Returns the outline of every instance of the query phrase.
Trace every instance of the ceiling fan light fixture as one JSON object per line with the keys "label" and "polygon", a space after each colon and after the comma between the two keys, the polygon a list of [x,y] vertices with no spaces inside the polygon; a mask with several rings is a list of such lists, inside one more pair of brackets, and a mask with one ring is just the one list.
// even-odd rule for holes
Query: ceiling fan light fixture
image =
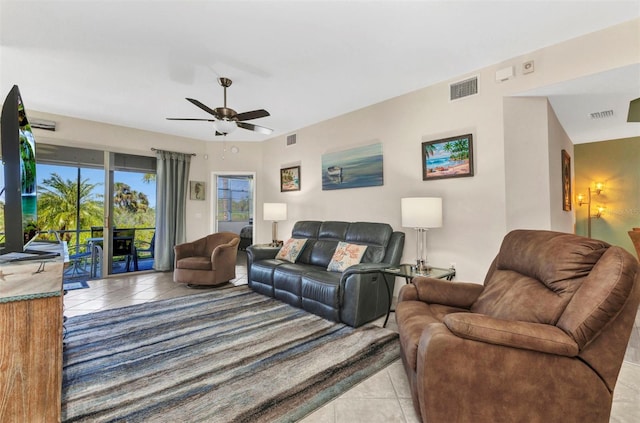
{"label": "ceiling fan light fixture", "polygon": [[235,121],[231,120],[226,120],[222,119],[224,120],[216,120],[213,124],[216,131],[217,132],[223,134],[229,134],[236,130],[237,129],[237,125]]}
{"label": "ceiling fan light fixture", "polygon": [[628,117],[627,122],[640,122],[640,98],[631,101],[629,107]]}

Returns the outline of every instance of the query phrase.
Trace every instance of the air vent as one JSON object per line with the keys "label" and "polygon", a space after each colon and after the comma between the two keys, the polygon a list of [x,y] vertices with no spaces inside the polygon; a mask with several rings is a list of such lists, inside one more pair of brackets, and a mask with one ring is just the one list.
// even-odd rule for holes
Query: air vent
{"label": "air vent", "polygon": [[450,100],[455,100],[469,96],[474,95],[478,93],[478,76],[461,81],[450,84]]}
{"label": "air vent", "polygon": [[601,119],[613,117],[615,111],[611,110],[606,110],[604,111],[592,113],[589,114],[590,119]]}
{"label": "air vent", "polygon": [[296,138],[296,134],[290,134],[292,135],[288,135],[286,139],[286,145],[288,146],[295,145],[297,141]]}
{"label": "air vent", "polygon": [[32,128],[44,129],[45,130],[55,131],[56,129],[56,122],[47,120],[35,119],[30,119],[30,124]]}

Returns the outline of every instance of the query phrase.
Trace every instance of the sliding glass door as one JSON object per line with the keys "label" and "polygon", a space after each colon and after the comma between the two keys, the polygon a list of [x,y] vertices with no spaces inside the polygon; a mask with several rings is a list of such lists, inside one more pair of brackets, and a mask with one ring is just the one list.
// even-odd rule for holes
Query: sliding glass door
{"label": "sliding glass door", "polygon": [[37,169],[38,185],[38,216],[37,227],[40,232],[54,231],[68,244],[73,277],[94,278],[116,273],[153,269],[154,254],[156,188],[155,183],[155,158],[43,144],[39,144]]}

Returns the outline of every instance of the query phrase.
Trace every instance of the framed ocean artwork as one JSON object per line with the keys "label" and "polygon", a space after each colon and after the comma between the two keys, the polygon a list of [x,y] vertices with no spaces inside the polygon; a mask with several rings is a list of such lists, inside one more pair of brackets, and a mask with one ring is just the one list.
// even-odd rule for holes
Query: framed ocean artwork
{"label": "framed ocean artwork", "polygon": [[473,155],[473,137],[471,133],[459,136],[431,141],[422,142],[422,174],[423,180],[427,180],[474,176]]}
{"label": "framed ocean artwork", "polygon": [[375,186],[379,186],[383,185],[383,164],[382,143],[374,144],[323,154],[321,159],[322,167],[322,190],[332,190]]}

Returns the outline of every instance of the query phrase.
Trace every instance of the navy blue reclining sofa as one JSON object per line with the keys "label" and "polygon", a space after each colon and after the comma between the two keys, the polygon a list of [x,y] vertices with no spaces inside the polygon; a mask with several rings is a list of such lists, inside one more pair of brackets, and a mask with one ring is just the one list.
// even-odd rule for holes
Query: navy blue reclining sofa
{"label": "navy blue reclining sofa", "polygon": [[[280,248],[268,246],[254,245],[247,248],[248,284],[253,291],[272,297],[330,320],[356,327],[386,314],[389,304],[389,293],[380,269],[399,265],[403,250],[405,234],[393,230],[391,226],[385,223],[326,221],[298,221],[293,228],[291,238],[307,239],[303,250],[294,263],[275,258]],[[343,272],[328,271],[327,269],[339,241],[368,246],[360,263],[349,267]]]}

